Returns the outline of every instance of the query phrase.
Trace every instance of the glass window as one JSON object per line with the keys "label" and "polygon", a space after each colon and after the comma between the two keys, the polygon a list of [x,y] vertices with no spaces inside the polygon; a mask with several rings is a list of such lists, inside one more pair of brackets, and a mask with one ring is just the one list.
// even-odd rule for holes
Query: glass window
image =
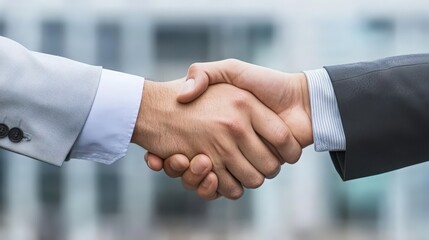
{"label": "glass window", "polygon": [[42,31],[41,36],[42,40],[41,45],[41,51],[45,53],[62,56],[64,55],[65,45],[65,30],[64,25],[62,22],[54,21],[49,21],[51,22],[46,22],[42,23]]}
{"label": "glass window", "polygon": [[39,191],[39,197],[42,204],[49,208],[59,208],[62,200],[62,181],[61,168],[56,167],[48,164],[40,164],[39,179],[40,186]]}
{"label": "glass window", "polygon": [[97,42],[96,46],[97,50],[97,63],[105,68],[115,70],[120,70],[122,66],[121,65],[122,43],[121,32],[121,28],[118,24],[102,23],[97,26]]}
{"label": "glass window", "polygon": [[121,195],[120,186],[120,177],[118,173],[118,165],[114,166],[105,165],[99,164],[97,167],[97,187],[98,191],[97,198],[97,204],[99,213],[108,215],[112,214],[116,214],[119,212],[120,202],[120,193]]}
{"label": "glass window", "polygon": [[40,163],[39,167],[38,176],[39,186],[38,193],[41,206],[41,212],[39,228],[38,235],[39,233],[39,239],[58,239],[64,234],[63,229],[64,226],[61,217],[61,210],[63,199],[63,191],[64,187],[62,174],[62,169],[45,163]]}
{"label": "glass window", "polygon": [[206,61],[209,57],[209,50],[210,36],[208,27],[202,26],[183,26],[165,25],[157,27],[156,36],[156,56],[158,61],[166,62],[183,61]]}
{"label": "glass window", "polygon": [[249,40],[249,45],[247,51],[249,53],[248,60],[253,62],[260,60],[266,60],[259,58],[264,58],[267,52],[270,53],[271,48],[274,35],[274,26],[270,23],[265,23],[267,24],[250,25],[247,30],[247,37]]}
{"label": "glass window", "polygon": [[237,58],[246,61],[255,61],[263,59],[271,49],[274,32],[274,27],[272,23],[249,23],[230,26],[217,23],[212,23],[208,22],[197,25],[193,24],[179,24],[175,23],[158,25],[155,31],[155,38],[154,42],[156,46],[155,56],[156,58],[156,75],[164,79],[172,79],[185,75],[187,67],[194,62],[200,62],[216,60],[228,58]]}
{"label": "glass window", "polygon": [[3,21],[0,21],[0,36],[5,36],[5,27],[6,29],[5,24]]}
{"label": "glass window", "polygon": [[157,190],[155,197],[155,215],[162,219],[177,218],[184,217],[189,218],[202,217],[206,215],[207,209],[206,210],[207,205],[205,202],[197,198],[194,193],[184,191],[182,186],[180,182],[168,179],[164,176],[156,176],[158,183]]}
{"label": "glass window", "polygon": [[394,49],[395,33],[395,23],[392,19],[388,18],[375,18],[367,20],[365,31],[363,35],[367,37],[366,51],[368,51],[368,55],[374,55],[374,57],[382,57],[390,55]]}
{"label": "glass window", "polygon": [[384,33],[389,35],[393,33],[395,28],[394,22],[390,19],[378,18],[374,19],[372,19],[368,21],[367,26],[370,31],[375,32]]}

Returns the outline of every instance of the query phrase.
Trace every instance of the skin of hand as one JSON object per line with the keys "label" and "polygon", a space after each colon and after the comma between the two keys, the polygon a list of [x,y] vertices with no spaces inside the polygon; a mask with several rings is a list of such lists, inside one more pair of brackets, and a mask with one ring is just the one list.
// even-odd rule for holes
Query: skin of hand
{"label": "skin of hand", "polygon": [[[164,170],[168,176],[174,178],[181,177],[183,186],[189,190],[196,190],[200,197],[207,200],[214,200],[220,196],[217,192],[218,184],[218,180],[216,174],[210,170],[212,170],[212,162],[205,154],[199,154],[190,161],[186,156],[179,154],[174,155],[166,160],[170,164],[163,164],[159,157],[153,154],[147,153],[145,156],[145,160],[152,170],[159,171],[164,167]],[[159,164],[151,167],[150,163]]]}
{"label": "skin of hand", "polygon": [[[243,186],[249,188],[255,188],[260,186],[266,177],[273,177],[279,172],[281,160],[270,149],[261,138],[273,144],[276,149],[280,149],[279,155],[285,158],[296,158],[289,152],[282,151],[288,146],[299,148],[299,145],[288,131],[286,124],[273,112],[248,92],[227,84],[219,84],[210,88],[196,100],[186,105],[175,101],[185,79],[176,81],[161,83],[146,81],[140,109],[131,141],[164,159],[179,152],[183,157],[175,158],[179,166],[182,161],[195,158],[197,163],[201,163],[201,158],[213,164],[212,171],[218,178],[217,191],[222,195],[232,199],[238,199],[243,193]],[[192,180],[192,175],[187,174],[187,179],[192,186],[197,182]],[[191,163],[190,169],[207,166],[195,166]],[[202,172],[211,177],[210,171]],[[200,154],[204,154],[202,158]]]}
{"label": "skin of hand", "polygon": [[[299,142],[301,149],[313,143],[313,138],[311,121],[310,104],[306,76],[302,73],[289,74],[281,72],[233,59],[229,59],[221,61],[208,63],[198,63],[191,65],[188,71],[187,80],[180,94],[177,98],[179,102],[186,103],[192,101],[201,95],[207,89],[209,85],[214,85],[220,83],[228,83],[252,93],[262,102],[278,114],[287,125],[294,137]],[[169,176],[182,176],[182,182],[191,189],[197,190],[199,196],[205,199],[213,199],[215,195],[213,188],[219,179],[210,174],[210,178],[205,179],[204,173],[210,172],[211,166],[206,164],[202,164],[198,159],[192,159],[191,164],[196,168],[205,168],[199,172],[198,178],[194,177],[190,178],[191,169],[187,168],[189,161],[179,154],[173,155],[163,161],[160,157],[149,153],[147,158],[149,166],[154,165],[158,167],[154,170],[160,170],[164,167]],[[286,159],[286,162],[293,163],[299,159]],[[196,175],[195,171],[191,174]],[[201,181],[195,181],[196,178]]]}

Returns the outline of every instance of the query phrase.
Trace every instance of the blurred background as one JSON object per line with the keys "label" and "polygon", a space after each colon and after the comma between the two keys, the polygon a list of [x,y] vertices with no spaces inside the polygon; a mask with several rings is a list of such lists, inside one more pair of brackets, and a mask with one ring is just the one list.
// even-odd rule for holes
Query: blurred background
{"label": "blurred background", "polygon": [[[109,166],[74,159],[60,168],[51,166],[8,152],[0,152],[0,239],[19,240],[155,239],[166,240],[282,239],[286,240],[327,239],[387,239],[392,240],[429,239],[429,164],[422,164],[379,176],[344,183],[336,173],[327,153],[315,153],[312,146],[308,147],[299,163],[293,166],[284,165],[278,178],[267,181],[260,189],[247,191],[242,199],[235,201],[221,199],[213,202],[200,201],[195,194],[182,189],[180,180],[167,178],[164,173],[150,172],[143,161],[144,150],[132,145],[127,157]],[[15,40],[32,50],[59,55],[80,61],[159,80],[175,79],[185,75],[188,65],[194,62],[217,60],[232,57],[284,71],[296,71],[319,68],[326,65],[360,61],[401,54],[429,52],[429,1],[421,0],[377,2],[368,0],[352,1],[328,0],[323,1],[309,0],[215,0],[183,1],[161,0],[0,0],[0,34]]]}

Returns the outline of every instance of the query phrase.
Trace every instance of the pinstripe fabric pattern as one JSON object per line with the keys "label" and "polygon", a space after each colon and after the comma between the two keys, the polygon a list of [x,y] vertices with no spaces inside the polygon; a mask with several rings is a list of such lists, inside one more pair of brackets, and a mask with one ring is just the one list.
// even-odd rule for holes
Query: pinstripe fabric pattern
{"label": "pinstripe fabric pattern", "polygon": [[323,151],[342,151],[346,150],[346,139],[340,116],[340,114],[331,80],[326,70],[324,69],[319,69],[304,72],[307,78],[308,82],[310,97],[312,121],[314,143],[316,151],[320,152]]}

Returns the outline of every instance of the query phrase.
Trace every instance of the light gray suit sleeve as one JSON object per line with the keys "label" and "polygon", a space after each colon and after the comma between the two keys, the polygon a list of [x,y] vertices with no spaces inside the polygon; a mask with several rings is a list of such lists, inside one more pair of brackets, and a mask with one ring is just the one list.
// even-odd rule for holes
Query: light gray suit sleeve
{"label": "light gray suit sleeve", "polygon": [[9,129],[18,128],[24,132],[25,138],[16,144],[8,137],[0,138],[0,147],[39,160],[56,165],[61,165],[66,158],[80,133],[85,123],[96,95],[102,68],[84,64],[59,57],[29,51],[25,48],[12,40],[0,37],[0,123],[7,125]]}

